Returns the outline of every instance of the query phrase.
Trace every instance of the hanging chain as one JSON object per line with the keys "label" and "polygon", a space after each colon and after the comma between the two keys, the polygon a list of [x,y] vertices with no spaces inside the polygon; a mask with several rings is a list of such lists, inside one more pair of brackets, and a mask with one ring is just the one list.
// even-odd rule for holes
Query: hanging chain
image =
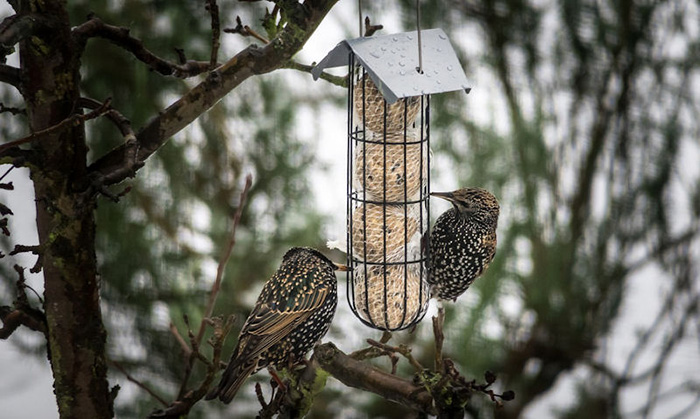
{"label": "hanging chain", "polygon": [[362,0],[358,0],[358,4],[359,32],[359,37],[363,37],[363,31],[362,12]]}
{"label": "hanging chain", "polygon": [[417,30],[418,54],[419,64],[417,68],[417,71],[422,74],[423,73],[422,52],[421,30],[420,23],[421,19],[420,6],[420,0],[416,0]]}

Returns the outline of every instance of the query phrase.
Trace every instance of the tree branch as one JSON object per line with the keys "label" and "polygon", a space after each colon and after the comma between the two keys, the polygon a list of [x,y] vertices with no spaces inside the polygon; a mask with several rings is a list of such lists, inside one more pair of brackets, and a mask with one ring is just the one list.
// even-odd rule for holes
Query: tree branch
{"label": "tree branch", "polygon": [[225,28],[224,31],[226,33],[233,33],[238,34],[244,37],[252,36],[265,44],[269,44],[269,40],[256,32],[251,27],[247,25],[243,25],[240,16],[236,17],[237,26],[233,28]]}
{"label": "tree branch", "polygon": [[[385,351],[392,353],[398,353],[405,357],[410,364],[418,371],[424,370],[424,368],[415,358],[412,354],[412,349],[408,346],[404,344],[400,344],[399,346],[392,346],[385,343],[375,341],[371,339],[368,339],[367,342],[371,345]],[[395,368],[392,370],[392,374],[395,373]]]}
{"label": "tree branch", "polygon": [[368,364],[355,360],[341,351],[332,343],[326,343],[316,347],[314,351],[314,357],[322,368],[328,372],[345,385],[374,393],[384,398],[404,405],[416,410],[433,415],[437,414],[432,398],[425,388],[403,378],[382,371]]}
{"label": "tree branch", "polygon": [[206,0],[205,9],[210,13],[211,17],[212,39],[212,46],[209,66],[212,71],[216,67],[218,58],[218,52],[220,45],[220,27],[219,8],[215,0]]}
{"label": "tree branch", "polygon": [[0,63],[5,63],[5,57],[14,52],[14,46],[22,40],[28,37],[33,33],[38,22],[43,22],[40,17],[29,14],[20,15],[16,14],[3,19],[0,23]]}
{"label": "tree branch", "polygon": [[73,29],[72,34],[75,41],[80,45],[82,50],[89,38],[97,37],[105,39],[126,50],[155,71],[166,76],[172,76],[180,78],[186,78],[198,75],[209,70],[209,62],[189,61],[183,64],[177,64],[161,58],[157,56],[145,48],[141,40],[131,36],[129,28],[113,26],[105,23],[99,18],[92,16],[88,21]]}
{"label": "tree branch", "polygon": [[0,319],[3,323],[3,327],[0,330],[0,339],[6,340],[18,327],[23,325],[31,330],[38,331],[45,335],[47,334],[46,318],[43,312],[30,306],[25,290],[27,287],[24,275],[24,269],[18,265],[14,265],[14,269],[17,273],[19,277],[16,283],[16,300],[13,307],[4,306],[0,307]]}
{"label": "tree branch", "polygon": [[133,383],[145,391],[164,406],[167,407],[168,403],[156,393],[149,387],[129,374],[127,370],[119,363],[116,361],[110,360],[107,362],[119,370],[127,379],[129,381]]}
{"label": "tree branch", "polygon": [[92,111],[87,114],[82,114],[76,113],[63,120],[57,124],[40,131],[35,132],[28,136],[5,144],[0,145],[0,156],[2,156],[5,151],[23,144],[28,143],[46,136],[60,132],[64,130],[81,124],[88,120],[96,118],[105,113],[110,109],[111,99],[107,99],[99,108]]}
{"label": "tree branch", "polygon": [[438,300],[438,311],[437,316],[433,317],[432,318],[433,329],[435,341],[435,367],[436,371],[443,371],[443,355],[442,351],[444,340],[444,334],[443,330],[445,315],[445,311],[442,302]]}
{"label": "tree branch", "polygon": [[[233,324],[233,316],[229,317],[227,321],[223,324],[220,318],[210,319],[213,311],[223,277],[224,270],[229,260],[236,242],[236,233],[247,199],[248,193],[252,185],[252,176],[248,174],[243,190],[240,195],[239,204],[234,217],[228,242],[222,252],[217,270],[217,275],[211,289],[199,327],[196,335],[192,332],[187,316],[185,322],[188,328],[189,345],[181,335],[175,326],[171,323],[170,330],[181,347],[185,356],[185,371],[176,400],[170,405],[166,405],[166,409],[154,412],[150,417],[177,417],[189,411],[195,403],[199,401],[206,393],[215,375],[220,370],[220,360],[223,343]],[[207,366],[207,374],[196,390],[188,390],[188,383],[194,364],[197,358]],[[199,350],[207,324],[214,326],[214,335],[209,342],[213,348],[212,361],[208,360]]]}
{"label": "tree branch", "polygon": [[365,37],[369,37],[371,36],[378,31],[383,29],[383,25],[379,24],[375,25],[372,25],[369,16],[366,16],[364,22],[365,27],[365,31],[364,35]]}
{"label": "tree branch", "polygon": [[230,234],[228,242],[221,255],[217,270],[216,278],[212,286],[203,317],[196,337],[197,343],[200,343],[204,334],[205,326],[205,319],[212,315],[223,277],[225,268],[229,260],[236,242],[236,233],[247,199],[248,194],[252,184],[252,177],[249,173],[246,177],[244,188],[240,195],[238,207],[234,215]]}
{"label": "tree branch", "polygon": [[[3,103],[0,103],[0,113],[10,113],[13,115],[26,115],[26,110],[18,108],[5,106]],[[2,71],[1,69],[2,65],[0,65],[0,72]]]}
{"label": "tree branch", "polygon": [[24,309],[20,309],[3,306],[0,309],[0,319],[3,323],[3,327],[0,330],[0,339],[5,340],[20,326],[24,326],[32,330],[40,332],[45,335],[47,331],[46,328],[45,317],[39,315],[39,311],[34,309],[31,313]]}
{"label": "tree branch", "polygon": [[180,418],[186,416],[193,406],[204,397],[213,381],[216,374],[220,368],[222,346],[234,323],[234,316],[229,316],[225,322],[218,317],[211,320],[214,330],[214,336],[208,341],[213,348],[212,360],[207,365],[206,375],[197,388],[193,390],[188,391],[171,403],[164,409],[158,410],[151,413],[148,418]]}
{"label": "tree branch", "polygon": [[20,90],[21,80],[21,74],[19,69],[5,64],[0,64],[0,82],[9,84]]}
{"label": "tree branch", "polygon": [[[320,78],[333,84],[340,87],[347,88],[347,76],[336,76],[328,73],[323,70],[320,75]],[[288,62],[284,64],[283,68],[296,70],[310,74],[314,66],[299,63],[293,60],[289,60]]]}
{"label": "tree branch", "polygon": [[[327,13],[338,0],[306,0],[302,7],[307,11],[305,19],[296,24],[288,23],[272,41],[262,48],[251,46],[240,52],[226,63],[210,73],[206,80],[196,86],[152,120],[137,134],[138,146],[137,161],[144,161],[166,142],[171,137],[189,124],[244,81],[252,76],[268,73],[282,66],[292,58],[303,46]],[[129,175],[122,170],[128,160],[127,156],[134,150],[135,145],[123,144],[96,161],[90,167],[90,171],[103,173],[107,184],[119,183]]]}

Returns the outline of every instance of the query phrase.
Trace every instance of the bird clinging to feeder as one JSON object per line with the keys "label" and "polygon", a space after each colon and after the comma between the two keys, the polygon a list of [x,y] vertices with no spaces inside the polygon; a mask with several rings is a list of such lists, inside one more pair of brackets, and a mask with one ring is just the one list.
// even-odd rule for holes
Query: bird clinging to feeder
{"label": "bird clinging to feeder", "polygon": [[429,265],[430,273],[428,281],[431,285],[433,297],[443,300],[455,300],[468,289],[471,284],[486,270],[495,256],[497,240],[496,230],[499,216],[499,203],[493,194],[484,189],[471,187],[443,193],[434,192],[430,195],[450,201],[454,206],[439,216],[430,235],[430,252]]}
{"label": "bird clinging to feeder", "polygon": [[322,254],[314,249],[302,247],[295,247],[286,252],[279,269],[265,284],[250,315],[247,319],[239,335],[237,346],[219,384],[206,397],[207,401],[216,397],[228,404],[233,398],[245,380],[252,374],[265,367],[286,367],[290,362],[300,362],[304,356],[327,332],[337,307],[337,283],[334,270],[348,270],[344,265],[335,264]]}

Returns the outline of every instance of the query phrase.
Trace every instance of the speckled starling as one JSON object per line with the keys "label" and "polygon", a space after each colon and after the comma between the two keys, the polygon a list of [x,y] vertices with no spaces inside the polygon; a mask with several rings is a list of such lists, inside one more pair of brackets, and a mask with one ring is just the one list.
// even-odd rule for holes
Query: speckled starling
{"label": "speckled starling", "polygon": [[430,195],[451,201],[453,207],[438,217],[430,236],[430,272],[428,281],[431,285],[432,296],[442,300],[456,300],[485,270],[494,258],[497,240],[496,231],[499,213],[499,205],[492,193],[480,188],[464,188],[452,192],[434,193]]}
{"label": "speckled starling", "polygon": [[246,379],[252,374],[268,366],[283,368],[291,362],[299,362],[315,343],[321,339],[328,330],[337,306],[337,283],[334,270],[348,270],[345,266],[335,264],[322,254],[314,249],[302,247],[291,248],[284,256],[282,264],[275,274],[265,284],[250,315],[247,319],[239,335],[237,346],[218,386],[207,394],[206,399],[218,398],[225,403],[229,403]]}

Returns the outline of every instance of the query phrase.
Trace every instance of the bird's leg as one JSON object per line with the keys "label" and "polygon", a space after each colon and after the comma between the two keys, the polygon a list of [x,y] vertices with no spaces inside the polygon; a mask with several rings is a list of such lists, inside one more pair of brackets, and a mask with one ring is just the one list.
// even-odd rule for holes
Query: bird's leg
{"label": "bird's leg", "polygon": [[273,379],[279,387],[280,391],[286,391],[287,389],[286,385],[285,385],[276,372],[274,368],[270,366],[269,368],[268,366],[268,371]]}
{"label": "bird's leg", "polygon": [[444,339],[443,327],[444,323],[445,313],[444,308],[441,301],[438,299],[437,305],[438,311],[437,316],[432,317],[433,328],[435,340],[435,368],[436,372],[441,373],[443,372],[443,359],[442,350]]}

